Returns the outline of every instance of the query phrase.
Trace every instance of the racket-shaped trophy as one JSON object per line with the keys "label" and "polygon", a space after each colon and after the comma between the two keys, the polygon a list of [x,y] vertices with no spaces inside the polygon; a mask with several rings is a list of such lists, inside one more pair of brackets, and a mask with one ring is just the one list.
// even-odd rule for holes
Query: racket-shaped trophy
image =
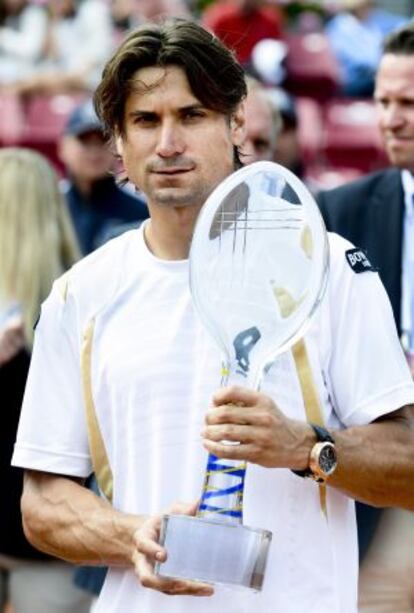
{"label": "racket-shaped trophy", "polygon": [[[222,385],[237,384],[259,390],[264,376],[278,355],[292,346],[303,334],[321,300],[326,283],[328,268],[328,246],[325,227],[314,199],[299,179],[283,167],[270,162],[259,162],[238,170],[218,186],[205,203],[197,222],[190,252],[190,284],[195,305],[203,322],[220,347],[223,358]],[[157,565],[156,572],[163,576],[198,580],[261,590],[272,534],[265,529],[243,525],[243,495],[246,463],[221,459],[209,454],[201,499],[196,517],[165,515],[159,540],[169,553],[165,563]]]}

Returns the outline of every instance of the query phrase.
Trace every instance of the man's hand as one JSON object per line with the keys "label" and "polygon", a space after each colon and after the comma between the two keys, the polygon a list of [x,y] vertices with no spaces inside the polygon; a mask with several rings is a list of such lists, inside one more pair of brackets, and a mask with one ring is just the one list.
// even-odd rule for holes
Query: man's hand
{"label": "man's hand", "polygon": [[[212,586],[204,583],[186,580],[170,579],[158,576],[154,574],[154,564],[157,562],[164,562],[167,558],[167,551],[158,544],[162,516],[158,515],[150,518],[144,522],[140,528],[134,533],[134,538],[136,549],[133,555],[133,562],[137,576],[144,587],[150,588],[167,594],[176,595],[209,596],[213,594],[213,590]],[[197,503],[193,504],[177,504],[169,508],[166,512],[170,514],[178,514],[195,515],[197,508]],[[191,542],[187,545],[191,548]]]}
{"label": "man's hand", "polygon": [[[285,467],[295,469],[303,469],[307,467],[311,448],[315,441],[315,436],[309,424],[287,418],[268,396],[242,387],[230,387],[219,390],[213,397],[213,407],[206,414],[206,426],[202,433],[205,449],[220,458],[248,461],[267,467]],[[227,442],[239,443],[232,445]]]}
{"label": "man's hand", "polygon": [[0,328],[0,367],[15,357],[24,346],[25,342],[23,324],[23,322],[20,316],[16,316],[9,319],[5,325]]}

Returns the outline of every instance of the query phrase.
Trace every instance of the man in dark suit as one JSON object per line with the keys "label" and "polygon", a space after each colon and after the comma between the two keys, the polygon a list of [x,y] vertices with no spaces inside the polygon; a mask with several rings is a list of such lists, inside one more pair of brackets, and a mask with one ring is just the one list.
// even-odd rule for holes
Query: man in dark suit
{"label": "man in dark suit", "polygon": [[317,199],[328,230],[336,232],[365,250],[372,265],[377,269],[389,296],[398,328],[401,333],[401,290],[402,246],[404,211],[404,196],[400,170],[396,168],[390,168],[374,173],[330,191],[319,193]]}
{"label": "man in dark suit", "polygon": [[[375,94],[378,110],[378,121],[385,148],[392,167],[369,175],[354,182],[318,195],[318,202],[328,229],[342,235],[359,247],[365,250],[370,261],[377,269],[390,298],[396,322],[409,359],[414,356],[414,331],[411,322],[414,318],[414,249],[414,186],[414,25],[410,24],[390,35],[386,42],[376,78]],[[360,611],[379,611],[389,613],[412,611],[414,606],[414,516],[401,511],[387,510],[383,512],[360,504],[357,510],[361,557]],[[362,338],[354,342],[363,342]]]}

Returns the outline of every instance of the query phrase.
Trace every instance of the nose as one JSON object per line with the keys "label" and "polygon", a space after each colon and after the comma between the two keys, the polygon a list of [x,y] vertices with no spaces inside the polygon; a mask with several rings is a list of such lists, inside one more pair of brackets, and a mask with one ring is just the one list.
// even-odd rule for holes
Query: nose
{"label": "nose", "polygon": [[386,108],[382,108],[380,112],[380,122],[382,126],[388,129],[392,129],[399,128],[405,121],[403,112],[399,104],[394,103],[390,103]]}
{"label": "nose", "polygon": [[256,152],[252,139],[247,136],[244,141],[241,149],[243,157],[244,156],[245,156],[247,165],[248,164],[257,161],[258,161],[258,159],[256,155]]}
{"label": "nose", "polygon": [[160,127],[156,149],[157,155],[164,158],[176,156],[178,154],[183,154],[185,147],[184,136],[181,127],[175,122],[171,120],[163,122]]}
{"label": "nose", "polygon": [[272,159],[272,152],[270,143],[262,136],[247,136],[242,146],[241,151],[242,155],[245,157],[244,162],[248,164],[258,161],[268,160]]}

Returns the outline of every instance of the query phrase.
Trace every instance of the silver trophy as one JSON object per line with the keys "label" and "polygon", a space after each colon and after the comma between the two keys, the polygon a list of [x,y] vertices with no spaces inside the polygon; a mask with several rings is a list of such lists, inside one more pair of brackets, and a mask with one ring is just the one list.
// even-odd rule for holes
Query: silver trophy
{"label": "silver trophy", "polygon": [[[328,245],[325,227],[314,199],[300,180],[285,168],[270,162],[258,162],[235,172],[219,185],[205,203],[197,222],[190,252],[190,285],[195,306],[203,322],[220,347],[223,356],[222,385],[237,384],[260,390],[262,380],[278,355],[291,347],[304,333],[323,295],[328,273]],[[166,562],[156,565],[155,572],[162,576],[261,590],[272,536],[269,530],[243,525],[243,498],[246,463],[220,459],[210,454],[208,458],[200,503],[195,517],[180,515],[164,515],[159,541],[169,553]]]}

